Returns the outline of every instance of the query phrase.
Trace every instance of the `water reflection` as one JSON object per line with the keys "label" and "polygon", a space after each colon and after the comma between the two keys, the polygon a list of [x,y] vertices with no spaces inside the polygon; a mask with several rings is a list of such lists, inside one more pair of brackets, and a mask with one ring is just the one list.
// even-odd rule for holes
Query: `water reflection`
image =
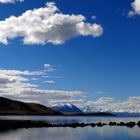
{"label": "water reflection", "polygon": [[106,122],[114,121],[119,122],[123,121],[124,122],[131,122],[129,121],[138,122],[140,119],[140,118],[136,117],[94,117],[90,116],[82,117],[78,116],[78,117],[75,116],[71,117],[73,116],[68,117],[67,115],[67,117],[63,116],[56,116],[58,117],[54,116],[0,116],[0,120],[31,120],[44,121],[55,124],[59,124],[74,123],[78,122],[79,123],[91,123]]}
{"label": "water reflection", "polygon": [[10,131],[5,133],[1,133],[0,136],[0,140],[11,140],[11,138],[14,140],[94,140],[92,139],[99,140],[120,140],[124,139],[135,140],[139,140],[140,138],[139,128],[137,127],[132,128],[134,129],[123,127],[114,127],[104,126],[106,127],[98,128],[99,127],[94,128],[90,127],[80,128],[41,128],[25,129],[21,129],[13,131]]}
{"label": "water reflection", "polygon": [[104,127],[100,129],[101,128],[95,128],[95,132],[99,135],[103,137],[110,137],[117,136],[118,137],[120,135],[125,135],[131,137],[139,137],[140,138],[139,128],[137,127],[132,128],[122,127],[112,127],[106,126],[108,127]]}
{"label": "water reflection", "polygon": [[[140,134],[139,132],[140,128],[136,127],[132,128],[124,127],[117,127],[105,126],[103,127],[97,127],[91,128],[93,127],[75,128],[37,128],[25,129],[21,129],[10,131],[4,132],[0,132],[0,140],[48,140],[96,140],[125,140],[123,139],[130,140],[140,140]],[[107,122],[111,121],[122,122],[120,121],[127,122],[132,121],[139,122],[140,118],[127,118],[107,117],[59,117],[61,116],[57,117],[49,116],[51,117],[41,116],[0,116],[0,120],[6,119],[9,120],[41,120],[46,121],[50,123],[57,123],[55,124],[62,123],[72,123],[77,122],[82,123],[88,123]]]}

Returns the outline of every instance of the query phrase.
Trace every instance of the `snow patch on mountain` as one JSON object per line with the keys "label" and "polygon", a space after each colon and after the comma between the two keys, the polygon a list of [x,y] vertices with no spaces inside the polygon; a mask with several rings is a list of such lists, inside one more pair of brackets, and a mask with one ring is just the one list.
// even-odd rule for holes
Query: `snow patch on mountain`
{"label": "snow patch on mountain", "polygon": [[79,113],[83,111],[81,110],[76,106],[72,104],[68,103],[64,104],[65,103],[62,103],[58,104],[54,104],[47,107],[49,107],[57,111],[62,112],[68,112]]}

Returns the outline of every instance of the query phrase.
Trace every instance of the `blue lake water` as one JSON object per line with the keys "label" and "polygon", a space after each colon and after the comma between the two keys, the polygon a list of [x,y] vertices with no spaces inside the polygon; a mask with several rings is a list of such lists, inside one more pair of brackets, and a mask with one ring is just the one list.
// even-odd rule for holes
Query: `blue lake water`
{"label": "blue lake water", "polygon": [[[40,128],[20,129],[3,132],[0,132],[0,140],[140,140],[140,128],[136,126],[137,127],[132,128],[124,127],[117,127],[106,126],[102,127],[97,127],[91,128],[93,127],[75,128]],[[86,123],[103,122],[115,121],[118,122],[122,121],[127,122],[132,121],[139,122],[140,118],[131,118],[127,117],[123,118],[119,117],[63,117],[57,116],[59,117],[48,116],[50,117],[42,116],[1,116],[0,119],[19,120],[41,120],[54,123],[65,123],[82,122]]]}

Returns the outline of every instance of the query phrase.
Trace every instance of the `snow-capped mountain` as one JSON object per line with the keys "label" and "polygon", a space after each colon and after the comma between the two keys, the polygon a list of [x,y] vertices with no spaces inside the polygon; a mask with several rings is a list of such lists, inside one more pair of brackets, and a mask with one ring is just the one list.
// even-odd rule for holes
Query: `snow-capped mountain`
{"label": "snow-capped mountain", "polygon": [[72,112],[77,113],[75,112],[79,113],[83,111],[79,109],[79,108],[72,104],[66,103],[67,104],[61,103],[60,104],[56,104],[49,106],[47,106],[57,111],[62,112]]}
{"label": "snow-capped mountain", "polygon": [[109,107],[103,106],[98,107],[96,106],[90,105],[87,105],[79,107],[83,112],[108,112],[113,113],[113,114],[118,116],[119,117],[140,117],[140,112],[137,112],[139,111],[132,109],[134,108],[130,108],[130,106],[128,107],[123,108],[121,105],[121,107],[107,106]]}
{"label": "snow-capped mountain", "polygon": [[129,103],[125,104],[124,103],[122,104],[114,104],[116,103],[108,104],[92,104],[88,105],[90,104],[84,104],[86,105],[82,104],[75,105],[68,103],[60,103],[56,104],[52,104],[47,106],[57,111],[62,112],[70,112],[77,113],[75,112],[79,113],[83,112],[87,113],[98,112],[109,112],[114,114],[120,117],[140,117],[139,105],[137,104],[136,106],[132,106],[132,104],[127,104]]}

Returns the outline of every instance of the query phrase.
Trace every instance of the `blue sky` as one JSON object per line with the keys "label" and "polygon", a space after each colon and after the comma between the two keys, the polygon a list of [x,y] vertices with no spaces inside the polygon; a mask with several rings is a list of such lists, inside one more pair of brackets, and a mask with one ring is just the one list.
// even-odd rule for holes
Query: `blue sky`
{"label": "blue sky", "polygon": [[[78,0],[74,1],[68,0],[53,0],[53,1],[63,14],[75,15],[82,14],[86,19],[86,23],[101,25],[104,31],[103,34],[96,38],[92,37],[91,35],[87,36],[79,36],[66,40],[65,43],[58,45],[50,43],[40,44],[31,44],[29,43],[25,45],[22,41],[23,37],[18,36],[13,39],[10,39],[7,45],[1,42],[0,47],[0,68],[6,70],[18,70],[25,71],[23,70],[36,71],[44,69],[44,64],[51,64],[54,70],[50,71],[46,75],[50,76],[46,81],[53,81],[56,83],[48,83],[50,82],[43,83],[42,79],[30,82],[37,84],[41,89],[71,91],[81,91],[85,93],[88,100],[95,100],[101,97],[112,97],[118,99],[123,100],[131,96],[140,96],[140,90],[139,86],[140,80],[140,39],[139,35],[140,31],[139,24],[140,26],[140,18],[139,13],[133,10],[131,4],[134,0],[116,0],[118,1],[110,0],[105,1],[103,0],[89,0],[88,2],[84,0]],[[0,4],[0,22],[13,15],[17,17],[26,11],[36,8],[45,7],[45,3],[50,1],[43,0],[34,2],[34,0],[24,0],[24,2],[18,2],[6,4]],[[132,9],[135,13],[131,16],[128,16],[128,14]],[[92,20],[91,16],[96,16],[96,18]]]}

